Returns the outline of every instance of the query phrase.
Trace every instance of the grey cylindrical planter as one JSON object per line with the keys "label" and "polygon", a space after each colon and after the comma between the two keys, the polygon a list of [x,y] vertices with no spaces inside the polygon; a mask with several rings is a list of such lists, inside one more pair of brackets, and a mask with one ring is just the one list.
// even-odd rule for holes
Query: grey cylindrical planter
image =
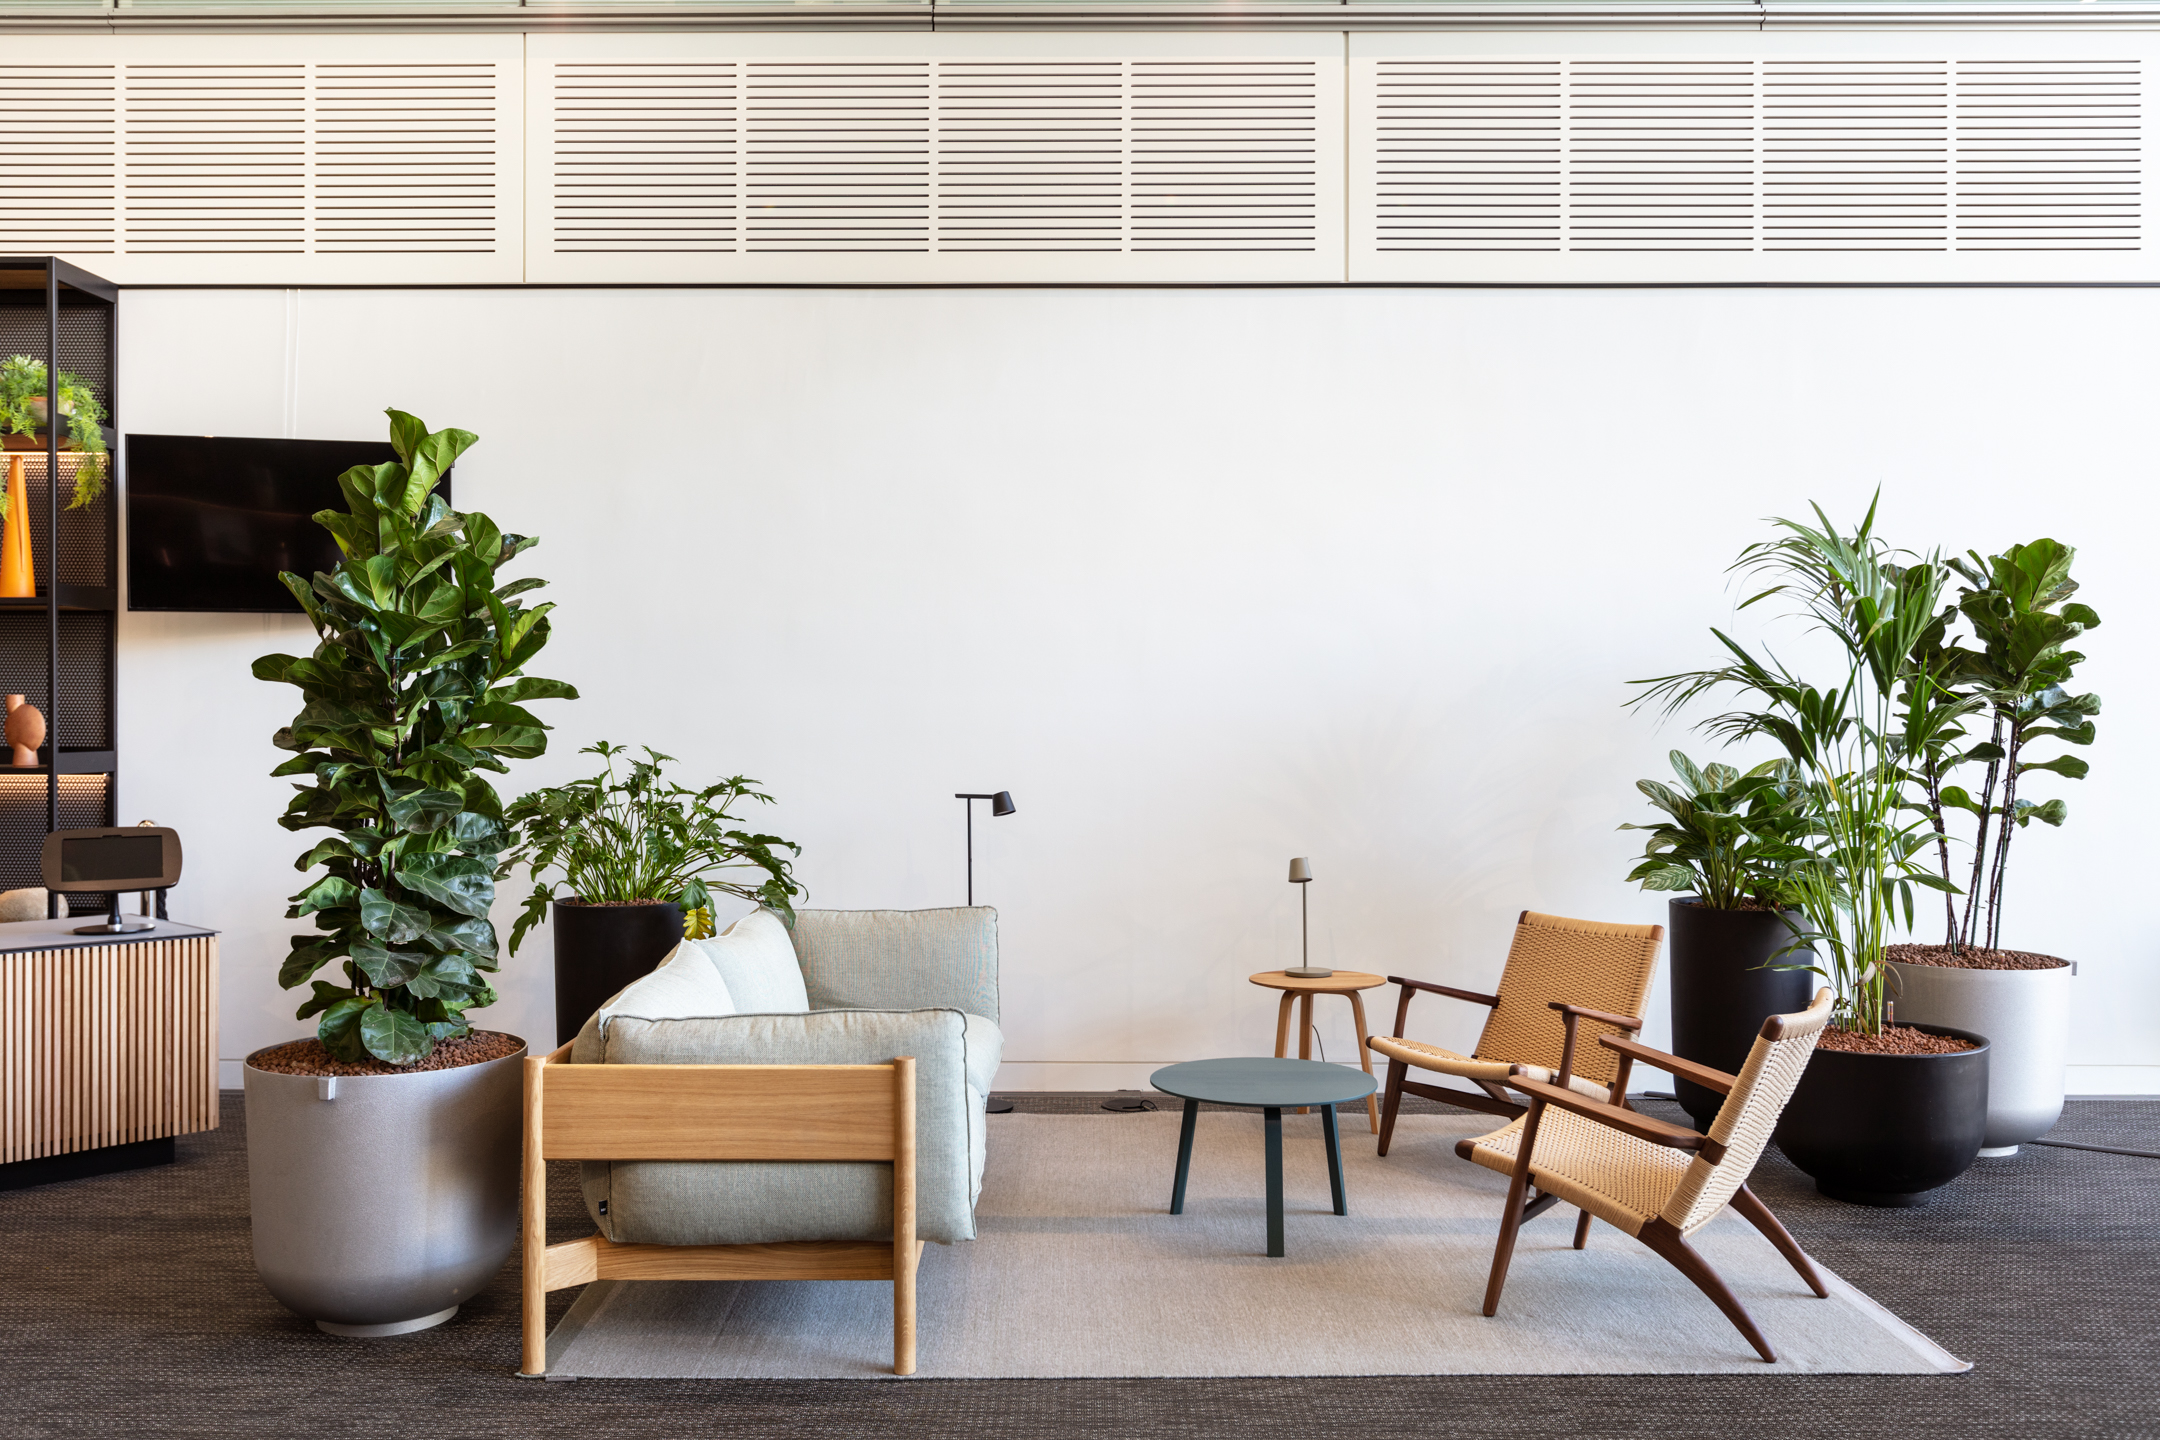
{"label": "grey cylindrical planter", "polygon": [[1982,1156],[2009,1155],[2024,1143],[2044,1135],[2054,1126],[2063,1109],[2071,990],[2072,966],[2043,970],[1976,970],[1894,962],[1896,1020],[1955,1028],[1985,1036],[1991,1045],[1988,1116]]}
{"label": "grey cylindrical planter", "polygon": [[374,1336],[404,1333],[444,1322],[496,1275],[513,1248],[518,1217],[522,1047],[516,1054],[476,1065],[404,1074],[331,1078],[244,1069],[254,1256],[260,1277],[278,1301],[332,1334]]}

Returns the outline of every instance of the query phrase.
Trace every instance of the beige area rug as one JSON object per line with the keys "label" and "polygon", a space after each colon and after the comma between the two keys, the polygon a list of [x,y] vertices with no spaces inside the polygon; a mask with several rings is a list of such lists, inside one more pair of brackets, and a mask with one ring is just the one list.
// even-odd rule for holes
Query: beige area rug
{"label": "beige area rug", "polygon": [[[1404,1115],[1385,1161],[1359,1115],[1341,1120],[1350,1216],[1332,1214],[1317,1116],[1285,1116],[1286,1257],[1266,1259],[1262,1129],[1258,1113],[1208,1112],[1201,1115],[1185,1215],[1167,1214],[1179,1114],[990,1116],[988,1165],[975,1243],[926,1247],[919,1279],[921,1377],[1253,1376],[1482,1373],[1936,1373],[1970,1368],[1829,1272],[1830,1299],[1816,1299],[1766,1241],[1729,1209],[1693,1240],[1749,1308],[1781,1359],[1767,1367],[1704,1295],[1638,1242],[1599,1222],[1585,1252],[1570,1248],[1576,1210],[1553,1209],[1524,1227],[1498,1317],[1479,1314],[1507,1181],[1452,1154],[1454,1140],[1492,1127],[1479,1116]],[[601,1282],[588,1286],[550,1337],[550,1378],[873,1378],[890,1374],[890,1282]]]}

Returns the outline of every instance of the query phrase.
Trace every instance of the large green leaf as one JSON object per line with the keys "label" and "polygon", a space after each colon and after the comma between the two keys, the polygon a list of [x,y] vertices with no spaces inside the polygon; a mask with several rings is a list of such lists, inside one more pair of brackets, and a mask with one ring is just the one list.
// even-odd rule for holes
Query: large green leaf
{"label": "large green leaf", "polygon": [[427,1025],[411,1013],[376,1002],[360,1014],[359,1030],[366,1049],[377,1058],[393,1065],[409,1066],[427,1057],[433,1049],[434,1037],[429,1034]]}
{"label": "large green leaf", "polygon": [[410,833],[427,834],[438,830],[464,807],[462,793],[427,786],[417,781],[389,780],[384,785],[388,815],[393,823]]}
{"label": "large green leaf", "polygon": [[361,890],[359,907],[362,923],[369,934],[389,945],[402,945],[414,940],[431,928],[432,918],[424,908],[398,901],[380,889]]}
{"label": "large green leaf", "polygon": [[405,856],[397,877],[407,889],[465,915],[485,918],[493,901],[495,890],[492,866],[480,859],[463,855],[438,853]]}
{"label": "large green leaf", "polygon": [[372,1008],[378,1008],[372,997],[348,995],[332,1004],[322,1013],[317,1032],[320,1042],[337,1058],[353,1062],[363,1061],[368,1053],[360,1033],[361,1016]]}
{"label": "large green leaf", "polygon": [[431,958],[427,953],[390,949],[372,941],[362,940],[352,944],[349,956],[376,989],[386,989],[405,984],[426,967]]}

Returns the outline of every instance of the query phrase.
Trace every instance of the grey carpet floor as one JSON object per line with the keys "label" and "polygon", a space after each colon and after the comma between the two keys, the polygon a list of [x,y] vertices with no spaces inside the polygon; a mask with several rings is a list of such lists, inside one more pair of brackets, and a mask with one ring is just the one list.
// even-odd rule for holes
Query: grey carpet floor
{"label": "grey carpet floor", "polygon": [[[1761,1434],[1862,1440],[1984,1436],[2141,1440],[2160,1434],[2160,1161],[2039,1147],[1977,1167],[1920,1210],[1881,1213],[1828,1201],[1773,1154],[1756,1173],[1759,1190],[1815,1255],[1977,1368],[1959,1376],[1465,1376],[1238,1379],[530,1382],[513,1377],[519,1311],[515,1262],[450,1326],[393,1341],[357,1342],[328,1338],[278,1307],[257,1284],[249,1261],[244,1136],[237,1096],[227,1097],[224,1129],[182,1141],[178,1165],[0,1195],[0,1236],[13,1263],[0,1293],[0,1433],[8,1437],[465,1437],[775,1437],[868,1436],[1296,1440],[1387,1434],[1517,1440],[1594,1435],[1706,1440]],[[2056,1138],[2160,1151],[2160,1101],[2074,1101]],[[582,1213],[566,1169],[550,1177],[557,1234],[575,1234]],[[1093,1108],[1099,1096],[1022,1102],[1031,1111]]]}
{"label": "grey carpet floor", "polygon": [[[1108,1114],[990,1116],[989,1154],[974,1243],[929,1247],[920,1266],[920,1378],[1014,1378],[1501,1374],[1759,1373],[1765,1362],[1679,1271],[1609,1224],[1594,1226],[1585,1251],[1572,1250],[1573,1213],[1524,1230],[1498,1315],[1480,1315],[1507,1178],[1456,1157],[1455,1142],[1492,1129],[1489,1116],[1401,1115],[1388,1158],[1378,1158],[1370,1133],[1342,1144],[1348,1215],[1332,1214],[1318,1118],[1284,1116],[1285,1255],[1265,1256],[1263,1124],[1257,1112],[1207,1115],[1198,1126],[1184,1214],[1166,1211],[1181,1126],[1176,1113]],[[551,1378],[880,1378],[892,1364],[891,1282],[605,1282],[587,1288],[548,1345]],[[1772,1339],[1781,1372],[1916,1373],[1967,1368],[1828,1271],[1829,1299],[1817,1299],[1766,1239],[1729,1209],[1690,1238]]]}

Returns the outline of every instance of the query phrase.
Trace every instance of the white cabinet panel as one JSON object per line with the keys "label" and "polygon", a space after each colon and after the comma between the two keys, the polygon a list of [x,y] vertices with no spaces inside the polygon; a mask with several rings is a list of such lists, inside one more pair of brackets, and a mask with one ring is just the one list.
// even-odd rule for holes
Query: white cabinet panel
{"label": "white cabinet panel", "polygon": [[0,66],[0,127],[25,141],[0,181],[0,252],[57,253],[117,282],[182,284],[513,283],[522,278],[522,38],[515,36],[13,36]]}
{"label": "white cabinet panel", "polygon": [[559,282],[882,283],[1339,281],[1343,278],[1341,35],[1139,36],[1113,35],[609,35],[535,36],[530,43],[530,280]]}
{"label": "white cabinet panel", "polygon": [[2160,280],[2145,237],[2143,96],[2153,43],[2146,35],[1949,34],[1882,37],[1803,35],[1356,35],[1349,38],[1351,280],[1484,283],[1939,282]]}

